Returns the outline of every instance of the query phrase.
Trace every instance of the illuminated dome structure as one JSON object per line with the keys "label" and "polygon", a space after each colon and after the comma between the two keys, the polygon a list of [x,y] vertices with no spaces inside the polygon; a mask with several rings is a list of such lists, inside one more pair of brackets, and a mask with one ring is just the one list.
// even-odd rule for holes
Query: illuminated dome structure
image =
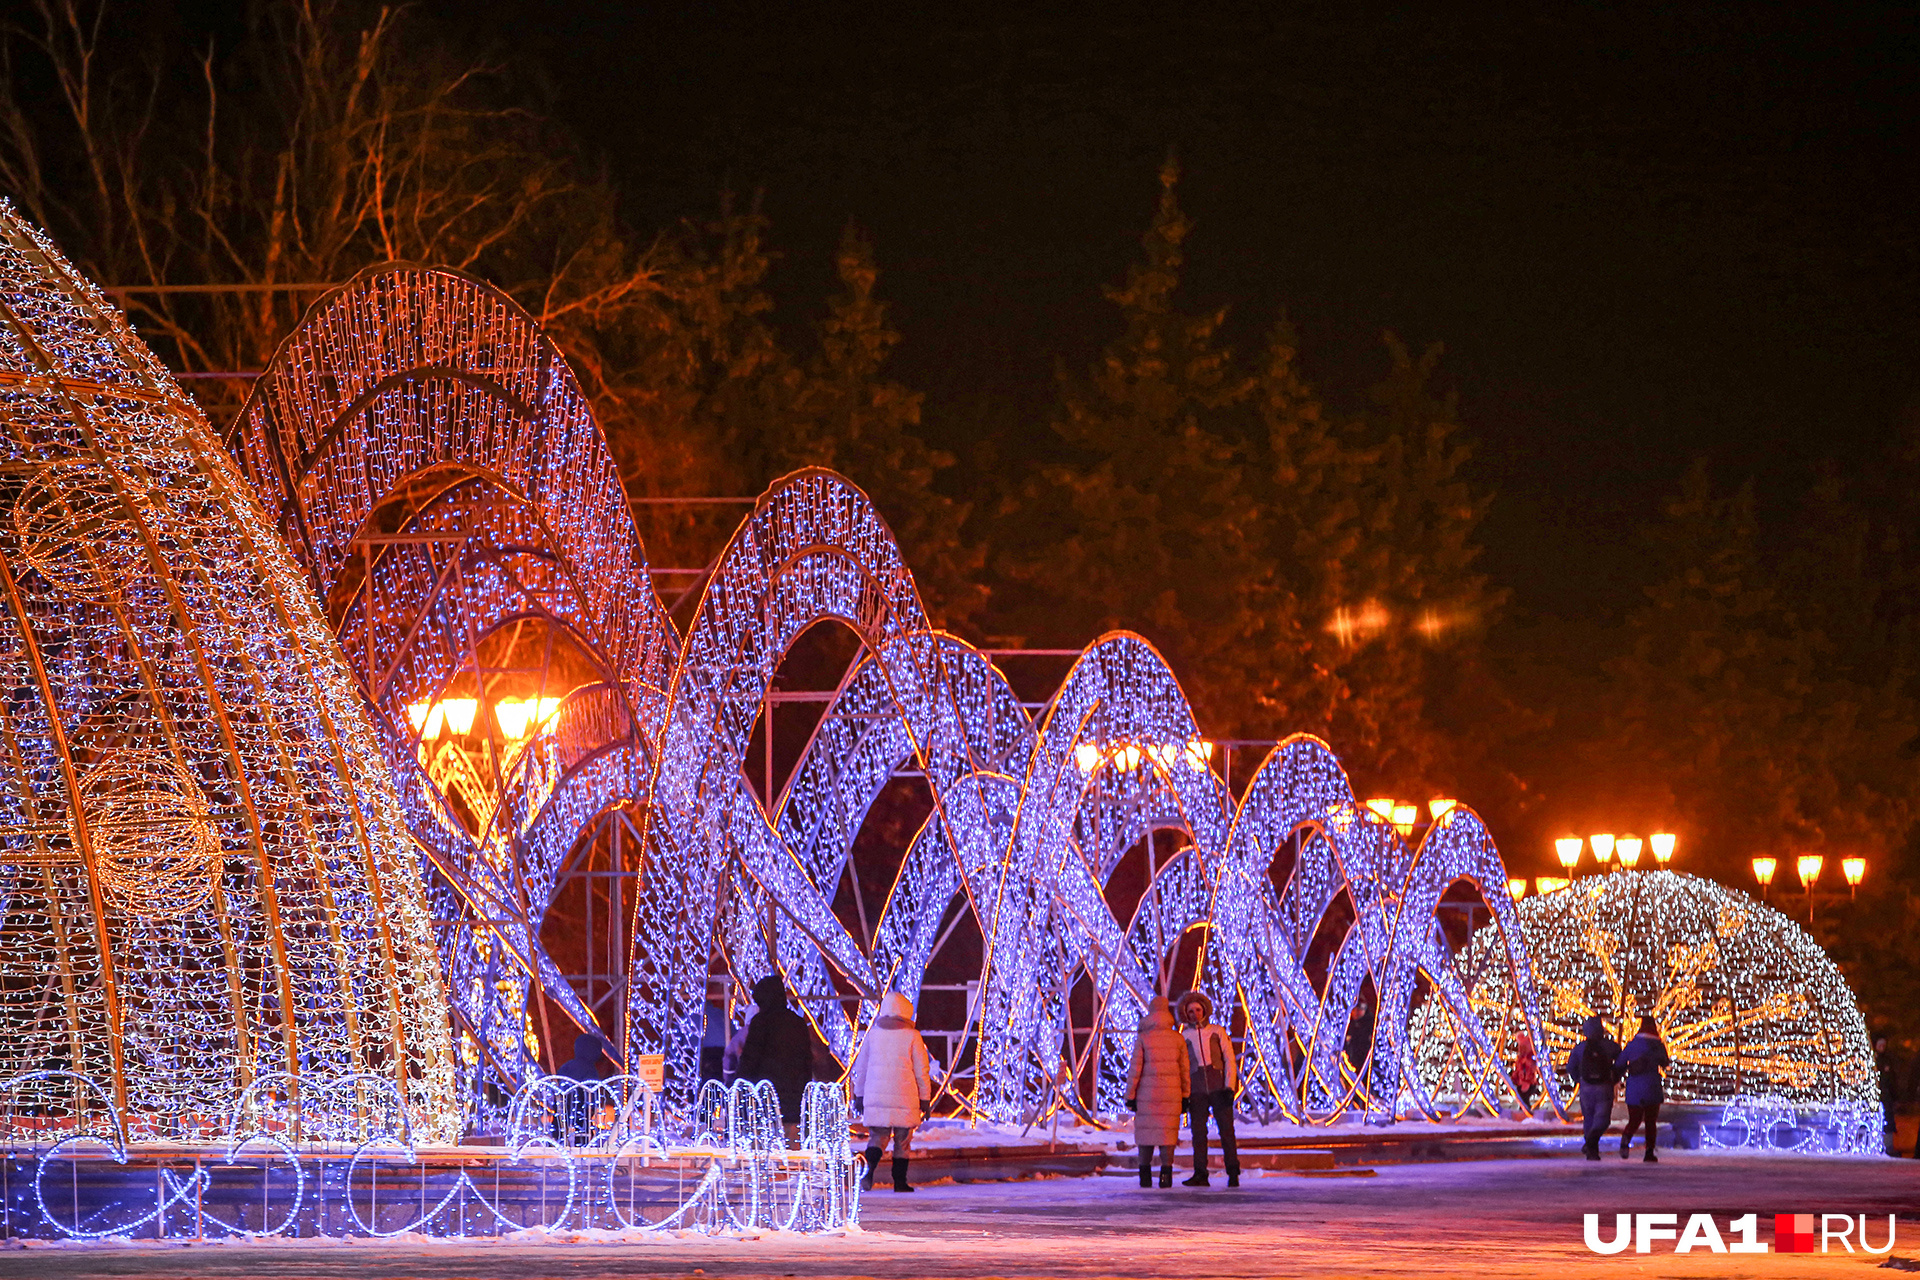
{"label": "illuminated dome structure", "polygon": [[[1743,1097],[1768,1097],[1802,1109],[1878,1104],[1871,1049],[1861,1014],[1845,979],[1820,946],[1791,919],[1745,894],[1701,878],[1667,871],[1634,871],[1590,876],[1520,904],[1519,917],[1540,995],[1548,1049],[1556,1065],[1564,1061],[1587,1017],[1598,1014],[1623,1043],[1646,1013],[1657,1019],[1673,1062],[1665,1080],[1673,1101],[1721,1102]],[[1469,1091],[1466,1076],[1449,1062],[1445,1033],[1426,1036],[1421,1061],[1429,1088],[1442,1093]],[[1486,966],[1486,976],[1473,987],[1473,1000],[1483,1017],[1520,1001],[1500,966]],[[1499,936],[1487,928],[1478,933],[1460,963],[1472,973]]]}
{"label": "illuminated dome structure", "polygon": [[200,1139],[223,1129],[226,1112],[249,1087],[297,1095],[300,1082],[362,1078],[397,1091],[419,1132],[451,1137],[457,1125],[445,1005],[412,846],[362,703],[305,580],[218,438],[117,311],[33,229],[0,204],[0,664],[0,1078],[14,1076],[9,1105],[47,1130],[98,1125],[110,1107],[135,1134]]}

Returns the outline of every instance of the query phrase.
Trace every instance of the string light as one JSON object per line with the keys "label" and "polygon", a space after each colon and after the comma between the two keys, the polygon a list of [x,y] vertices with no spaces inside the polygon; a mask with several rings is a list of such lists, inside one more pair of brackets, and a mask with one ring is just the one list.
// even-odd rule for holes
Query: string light
{"label": "string light", "polygon": [[[1729,1102],[1765,1093],[1820,1128],[1828,1119],[1878,1107],[1873,1061],[1863,1020],[1843,976],[1811,936],[1781,913],[1711,881],[1670,872],[1634,872],[1579,881],[1570,891],[1531,898],[1520,904],[1520,920],[1545,1001],[1547,1042],[1557,1064],[1571,1049],[1587,1016],[1600,1015],[1616,1038],[1625,1039],[1643,1014],[1656,1018],[1672,1059],[1665,1086],[1674,1101]],[[1422,1072],[1436,1091],[1461,1087],[1445,1071],[1437,1037],[1423,1047]],[[1480,999],[1484,1008],[1513,1003],[1515,992],[1495,978]],[[1466,965],[1502,942],[1495,933],[1482,929],[1470,944]]]}

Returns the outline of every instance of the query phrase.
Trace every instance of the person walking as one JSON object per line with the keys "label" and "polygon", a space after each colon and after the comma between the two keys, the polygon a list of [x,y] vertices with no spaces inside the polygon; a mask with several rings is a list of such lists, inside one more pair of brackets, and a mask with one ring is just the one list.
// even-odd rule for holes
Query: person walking
{"label": "person walking", "polygon": [[1127,1106],[1135,1112],[1134,1129],[1139,1155],[1139,1178],[1141,1187],[1150,1187],[1154,1147],[1161,1148],[1160,1188],[1172,1187],[1172,1164],[1181,1113],[1187,1109],[1189,1078],[1184,1040],[1175,1029],[1166,997],[1154,996],[1139,1027],[1130,1062],[1126,1095]]}
{"label": "person walking", "polygon": [[868,1130],[867,1169],[861,1181],[862,1190],[872,1190],[880,1157],[891,1137],[893,1191],[913,1192],[907,1180],[912,1133],[930,1112],[931,1080],[928,1049],[913,1020],[914,1007],[902,993],[890,992],[882,1000],[879,1013],[857,1052],[848,1077],[856,1111],[861,1114]]}
{"label": "person walking", "polygon": [[[596,1033],[588,1032],[576,1036],[572,1058],[560,1066],[556,1074],[578,1084],[598,1082],[602,1077],[601,1070],[605,1055],[605,1043]],[[589,1089],[571,1089],[565,1096],[563,1121],[556,1117],[556,1128],[563,1126],[565,1139],[572,1145],[586,1146],[593,1137]]]}
{"label": "person walking", "polygon": [[812,1078],[812,1030],[804,1017],[788,1007],[784,985],[778,973],[758,981],[751,992],[758,1011],[750,1021],[738,1061],[738,1079],[771,1082],[778,1098],[781,1117],[789,1144],[797,1141],[805,1088]]}
{"label": "person walking", "polygon": [[1602,1021],[1598,1016],[1590,1016],[1583,1024],[1583,1039],[1570,1053],[1565,1070],[1577,1084],[1582,1111],[1585,1158],[1591,1161],[1599,1160],[1599,1144],[1610,1123],[1614,1089],[1616,1080],[1615,1067],[1621,1048],[1605,1031]]}
{"label": "person walking", "polygon": [[1176,1004],[1187,1054],[1188,1080],[1188,1115],[1194,1154],[1194,1174],[1182,1185],[1209,1186],[1207,1120],[1211,1111],[1220,1139],[1228,1188],[1239,1187],[1240,1168],[1234,1129],[1234,1105],[1237,1092],[1237,1065],[1229,1032],[1211,1020],[1213,1004],[1206,994],[1195,989],[1182,995]]}
{"label": "person walking", "polygon": [[1879,1095],[1883,1111],[1883,1146],[1886,1154],[1896,1155],[1898,1091],[1898,1064],[1890,1048],[1887,1036],[1881,1033],[1873,1039],[1873,1050]]}
{"label": "person walking", "polygon": [[1620,1147],[1621,1158],[1626,1160],[1634,1132],[1644,1121],[1645,1129],[1644,1163],[1657,1163],[1655,1134],[1659,1111],[1664,1098],[1661,1069],[1669,1065],[1669,1055],[1652,1016],[1642,1016],[1638,1031],[1616,1058],[1616,1074],[1626,1078],[1625,1101],[1629,1112]]}

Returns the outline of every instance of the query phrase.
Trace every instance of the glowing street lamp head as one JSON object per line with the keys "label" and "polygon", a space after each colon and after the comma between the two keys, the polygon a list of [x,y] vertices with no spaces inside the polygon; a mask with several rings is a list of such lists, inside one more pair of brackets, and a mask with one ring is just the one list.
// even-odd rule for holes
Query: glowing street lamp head
{"label": "glowing street lamp head", "polygon": [[1418,807],[1412,804],[1402,805],[1396,804],[1392,810],[1391,821],[1397,833],[1404,839],[1410,837],[1417,819]]}
{"label": "glowing street lamp head", "polygon": [[1756,857],[1751,860],[1754,874],[1757,882],[1764,888],[1769,887],[1775,875],[1778,864],[1777,859],[1770,857]]}
{"label": "glowing street lamp head", "polygon": [[407,709],[410,722],[421,740],[429,742],[437,740],[441,734],[445,719],[444,706],[428,701],[410,703]]}
{"label": "glowing street lamp head", "polygon": [[478,709],[478,700],[474,698],[449,698],[441,701],[438,706],[444,711],[446,726],[452,733],[463,736],[471,732]]}
{"label": "glowing street lamp head", "polygon": [[1077,765],[1083,773],[1090,773],[1099,765],[1101,758],[1101,752],[1099,747],[1090,743],[1079,743],[1074,749],[1074,758]]}
{"label": "glowing street lamp head", "polygon": [[1630,870],[1636,868],[1641,854],[1643,843],[1639,837],[1630,834],[1619,837],[1615,842],[1614,850],[1622,866]]}
{"label": "glowing street lamp head", "polygon": [[1528,881],[1523,878],[1508,879],[1507,885],[1511,897],[1517,900],[1525,896],[1528,888]]}
{"label": "glowing street lamp head", "polygon": [[1565,878],[1541,876],[1535,878],[1536,893],[1543,895],[1559,891],[1568,887],[1572,881]]}
{"label": "glowing street lamp head", "polygon": [[1373,798],[1365,801],[1365,807],[1385,821],[1392,822],[1396,803],[1392,798]]}
{"label": "glowing street lamp head", "polygon": [[1432,820],[1437,822],[1456,807],[1457,803],[1456,799],[1435,797],[1429,800],[1428,809]]}
{"label": "glowing street lamp head", "polygon": [[1674,855],[1677,840],[1673,833],[1663,832],[1651,835],[1648,839],[1649,848],[1657,863],[1664,868]]}
{"label": "glowing street lamp head", "polygon": [[1603,866],[1607,866],[1611,859],[1614,849],[1615,840],[1613,835],[1604,833],[1590,836],[1589,843],[1598,862]]}
{"label": "glowing street lamp head", "polygon": [[1797,858],[1797,872],[1802,885],[1810,891],[1814,883],[1818,880],[1824,865],[1824,859],[1821,855],[1803,854]]}
{"label": "glowing street lamp head", "polygon": [[1864,857],[1855,856],[1843,858],[1841,863],[1844,876],[1850,888],[1857,888],[1864,878],[1867,863]]}
{"label": "glowing street lamp head", "polygon": [[1579,836],[1566,836],[1556,839],[1555,844],[1556,855],[1562,867],[1570,872],[1578,863],[1585,843]]}

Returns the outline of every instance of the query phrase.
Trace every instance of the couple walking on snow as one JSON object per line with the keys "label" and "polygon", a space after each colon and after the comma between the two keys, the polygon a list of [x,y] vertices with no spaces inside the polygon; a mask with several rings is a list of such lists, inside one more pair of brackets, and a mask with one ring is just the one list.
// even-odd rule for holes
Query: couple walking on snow
{"label": "couple walking on snow", "polygon": [[[1161,1152],[1160,1188],[1172,1186],[1172,1164],[1182,1111],[1188,1115],[1194,1151],[1194,1174],[1182,1185],[1209,1186],[1207,1119],[1211,1113],[1219,1132],[1229,1187],[1238,1187],[1240,1170],[1233,1124],[1234,1101],[1237,1091],[1237,1066],[1228,1030],[1212,1021],[1213,1003],[1202,991],[1188,991],[1171,1008],[1165,997],[1154,996],[1138,1031],[1129,1068],[1126,1103],[1135,1113],[1135,1141],[1139,1151],[1139,1185],[1151,1187],[1154,1150]],[[1174,1028],[1173,1008],[1179,1011],[1181,1027]]]}
{"label": "couple walking on snow", "polygon": [[1621,1157],[1626,1159],[1635,1129],[1645,1124],[1644,1162],[1655,1163],[1655,1130],[1664,1096],[1661,1073],[1671,1060],[1652,1016],[1641,1017],[1638,1032],[1623,1050],[1607,1033],[1600,1017],[1592,1016],[1583,1023],[1583,1039],[1570,1053],[1566,1071],[1578,1084],[1583,1120],[1585,1158],[1590,1161],[1600,1160],[1600,1142],[1610,1124],[1615,1086],[1624,1077],[1628,1120],[1619,1148]]}

